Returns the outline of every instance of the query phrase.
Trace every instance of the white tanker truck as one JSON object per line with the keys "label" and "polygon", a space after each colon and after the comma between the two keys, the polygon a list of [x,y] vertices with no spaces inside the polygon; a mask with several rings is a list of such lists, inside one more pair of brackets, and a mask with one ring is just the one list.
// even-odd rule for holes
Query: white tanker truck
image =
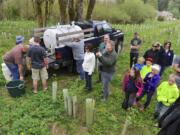
{"label": "white tanker truck", "polygon": [[70,70],[73,71],[74,60],[73,59],[72,51],[70,47],[65,46],[65,42],[69,42],[73,41],[74,38],[79,38],[85,42],[86,43],[84,44],[89,43],[93,44],[95,52],[102,39],[103,35],[108,34],[110,35],[111,40],[115,41],[115,50],[119,53],[120,53],[123,46],[124,34],[120,30],[116,30],[111,27],[106,21],[90,21],[88,22],[75,22],[70,25],[59,25],[47,28],[42,28],[34,29],[33,34],[32,36],[36,35],[40,35],[42,39],[42,43],[41,44],[47,51],[48,56],[49,60],[49,67],[51,67],[55,69],[57,69],[60,67],[66,67]]}

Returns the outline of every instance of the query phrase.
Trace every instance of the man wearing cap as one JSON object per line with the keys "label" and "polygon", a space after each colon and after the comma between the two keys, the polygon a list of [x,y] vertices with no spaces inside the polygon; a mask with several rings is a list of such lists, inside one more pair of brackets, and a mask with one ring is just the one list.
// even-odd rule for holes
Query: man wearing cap
{"label": "man wearing cap", "polygon": [[24,37],[20,35],[18,36],[16,36],[16,45],[21,45],[24,41]]}
{"label": "man wearing cap", "polygon": [[[19,44],[13,48],[3,56],[4,63],[6,64],[10,71],[12,75],[13,79],[14,80],[18,80],[18,79],[22,80],[24,79],[23,74],[23,54],[27,52],[28,46],[22,45],[22,43]],[[19,43],[20,41],[21,40],[17,40],[16,43]]]}
{"label": "man wearing cap", "polygon": [[178,56],[176,56],[172,65],[172,66],[176,73],[175,76],[176,83],[179,89],[180,87],[180,55]]}
{"label": "man wearing cap", "polygon": [[136,31],[134,34],[134,38],[131,40],[130,45],[131,48],[130,53],[130,67],[131,69],[132,65],[137,63],[137,61],[139,54],[139,50],[142,42],[140,38],[139,37],[138,33]]}

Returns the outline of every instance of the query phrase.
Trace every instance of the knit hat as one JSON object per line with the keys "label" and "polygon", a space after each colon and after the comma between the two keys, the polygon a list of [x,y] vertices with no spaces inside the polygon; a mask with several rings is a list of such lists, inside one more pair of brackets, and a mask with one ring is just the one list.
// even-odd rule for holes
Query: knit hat
{"label": "knit hat", "polygon": [[18,36],[16,36],[16,44],[19,44],[23,42],[24,41],[24,37],[20,35]]}
{"label": "knit hat", "polygon": [[146,59],[146,61],[150,61],[152,64],[153,60],[153,59],[149,57],[149,58]]}
{"label": "knit hat", "polygon": [[151,66],[151,68],[157,70],[159,73],[160,69],[160,66],[157,64],[155,64]]}

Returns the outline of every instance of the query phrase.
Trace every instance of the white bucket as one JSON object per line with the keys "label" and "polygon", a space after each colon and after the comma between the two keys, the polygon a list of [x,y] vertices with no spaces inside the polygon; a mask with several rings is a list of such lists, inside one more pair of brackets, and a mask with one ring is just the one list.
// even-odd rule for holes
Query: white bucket
{"label": "white bucket", "polygon": [[11,81],[12,80],[12,76],[10,71],[6,64],[4,63],[2,63],[1,66],[2,66],[2,70],[4,77],[6,80],[7,81]]}

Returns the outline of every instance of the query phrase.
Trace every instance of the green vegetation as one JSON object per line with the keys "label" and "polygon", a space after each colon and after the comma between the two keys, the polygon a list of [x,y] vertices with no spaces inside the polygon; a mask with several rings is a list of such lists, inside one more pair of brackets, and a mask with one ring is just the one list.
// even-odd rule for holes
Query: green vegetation
{"label": "green vegetation", "polygon": [[[154,96],[153,100],[149,108],[143,113],[138,111],[138,108],[133,108],[126,112],[120,107],[123,99],[123,93],[120,84],[123,74],[129,66],[129,42],[132,37],[134,32],[138,31],[143,41],[141,52],[141,56],[145,50],[151,47],[152,42],[158,41],[162,43],[166,40],[171,40],[176,54],[180,54],[180,30],[179,32],[180,22],[146,22],[145,24],[139,25],[114,25],[115,28],[122,29],[125,34],[125,41],[123,53],[119,56],[117,66],[117,71],[111,84],[111,91],[110,96],[107,102],[101,102],[101,84],[96,84],[97,74],[95,73],[93,77],[93,91],[89,93],[84,90],[84,83],[78,80],[76,75],[73,75],[68,73],[60,72],[57,76],[58,85],[57,98],[57,102],[53,103],[52,98],[52,77],[48,81],[48,92],[44,94],[41,90],[36,96],[32,92],[31,78],[29,75],[26,79],[26,93],[23,97],[16,99],[9,97],[7,90],[4,88],[5,82],[0,70],[0,135],[51,135],[49,134],[56,135],[56,133],[67,135],[120,135],[126,119],[129,119],[131,123],[128,128],[128,133],[125,135],[154,135],[159,131],[154,125],[153,117],[154,105],[156,101]],[[29,37],[29,33],[32,28],[37,26],[35,23],[28,21],[16,21],[14,22],[9,21],[5,22],[0,22],[0,54],[1,56],[7,51],[14,46],[15,35],[21,34],[25,35],[27,42]],[[71,95],[76,95],[78,98],[78,114],[77,119],[71,118],[65,113],[62,88],[68,88]],[[95,109],[95,119],[93,125],[88,128],[85,127],[85,98],[93,98],[96,100]],[[167,79],[168,74],[172,72],[172,69],[167,69],[161,80]]]}
{"label": "green vegetation", "polygon": [[[107,4],[109,5],[100,4],[100,3],[96,5],[96,7],[94,11],[94,18],[100,19],[104,19],[113,22],[130,23],[140,23],[144,22],[147,19],[154,19],[156,14],[155,13],[155,9],[152,5],[148,3],[149,4],[144,4],[142,0],[124,0],[126,1],[121,4]],[[107,11],[109,12],[106,12]]]}

